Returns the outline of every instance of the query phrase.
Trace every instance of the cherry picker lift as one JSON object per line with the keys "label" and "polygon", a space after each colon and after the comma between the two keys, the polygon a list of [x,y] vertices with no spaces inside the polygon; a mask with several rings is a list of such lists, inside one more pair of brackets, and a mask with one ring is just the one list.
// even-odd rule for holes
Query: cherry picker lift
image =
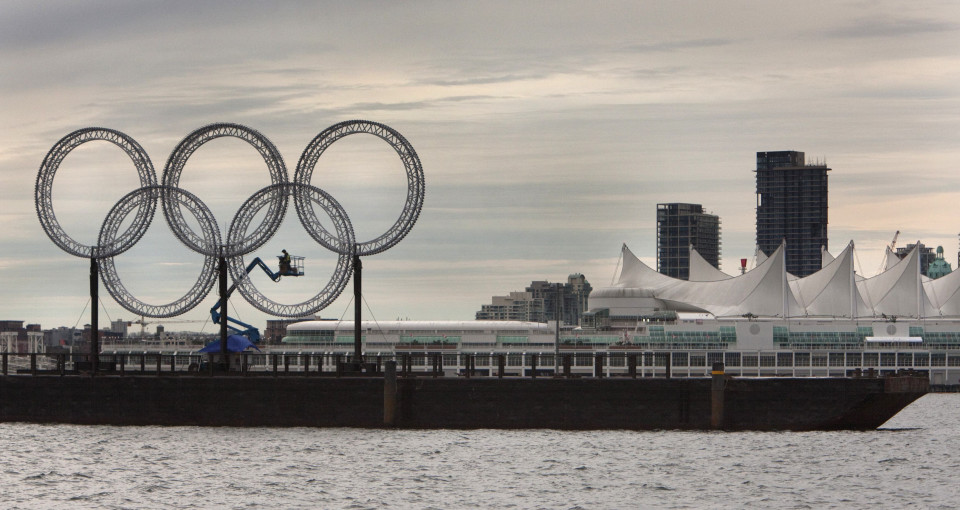
{"label": "cherry picker lift", "polygon": [[[245,269],[247,276],[257,265],[275,282],[279,281],[283,276],[295,277],[304,276],[303,263],[304,257],[298,256],[291,256],[283,249],[283,255],[278,256],[279,262],[279,270],[275,272],[257,256]],[[258,344],[261,339],[259,328],[227,316],[227,328],[230,333],[245,336],[254,344]],[[220,311],[223,301],[228,299],[237,286],[236,281],[210,310],[212,322],[216,324],[220,323]],[[234,323],[236,326],[229,325]]]}

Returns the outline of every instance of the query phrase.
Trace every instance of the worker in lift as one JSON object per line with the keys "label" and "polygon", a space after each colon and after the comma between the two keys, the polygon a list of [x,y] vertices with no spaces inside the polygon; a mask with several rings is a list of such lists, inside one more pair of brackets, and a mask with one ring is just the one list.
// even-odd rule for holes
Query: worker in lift
{"label": "worker in lift", "polygon": [[284,248],[282,254],[279,258],[279,265],[281,274],[286,274],[290,273],[291,269],[291,257]]}

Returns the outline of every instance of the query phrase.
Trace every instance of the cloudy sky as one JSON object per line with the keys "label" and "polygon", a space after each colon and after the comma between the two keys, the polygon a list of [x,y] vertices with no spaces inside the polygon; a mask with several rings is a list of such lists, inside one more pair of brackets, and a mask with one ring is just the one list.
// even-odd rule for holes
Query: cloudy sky
{"label": "cloudy sky", "polygon": [[[291,175],[303,148],[320,130],[345,119],[365,119],[389,124],[414,144],[428,179],[425,207],[413,232],[395,248],[364,260],[365,318],[468,319],[492,296],[523,289],[531,280],[560,280],[581,271],[595,287],[610,284],[622,242],[654,265],[656,203],[678,201],[700,203],[722,218],[723,269],[731,273],[755,248],[754,152],[797,149],[830,165],[829,249],[839,251],[851,238],[859,248],[859,272],[876,273],[883,247],[899,229],[901,245],[918,239],[943,248],[956,267],[960,208],[960,4],[954,1],[756,2],[649,1],[601,2],[165,2],[2,2],[0,16],[0,316],[53,327],[89,323],[87,261],[68,255],[53,244],[39,225],[33,200],[37,170],[46,153],[60,138],[77,128],[99,126],[122,130],[146,148],[159,176],[171,150],[190,131],[213,122],[243,123],[267,135],[282,152]],[[342,202],[362,239],[377,237],[398,216],[404,200],[404,169],[386,143],[360,134],[337,142],[319,164],[312,181]],[[72,238],[91,245],[109,208],[138,182],[125,154],[104,141],[76,148],[59,168],[54,185],[54,212]],[[269,182],[262,159],[241,141],[222,139],[203,146],[188,162],[180,184],[210,205],[223,229],[245,198]],[[158,214],[144,240],[115,262],[127,288],[142,301],[159,304],[179,298],[198,277],[202,258],[181,246]],[[307,276],[274,283],[257,274],[256,285],[273,300],[292,303],[312,296],[330,277],[334,257],[310,240],[291,213],[278,234],[256,254],[273,263],[281,248],[307,257]],[[215,330],[205,319],[216,298],[213,293],[180,324],[162,320],[168,329]],[[230,313],[262,328],[265,317],[236,295]],[[136,318],[103,293],[101,320]],[[353,314],[346,294],[320,314],[330,318]]]}

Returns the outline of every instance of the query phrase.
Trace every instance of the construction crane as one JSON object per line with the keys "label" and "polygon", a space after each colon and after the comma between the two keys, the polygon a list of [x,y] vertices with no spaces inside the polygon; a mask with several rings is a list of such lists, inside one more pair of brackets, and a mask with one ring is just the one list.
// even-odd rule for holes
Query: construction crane
{"label": "construction crane", "polygon": [[[298,277],[304,275],[303,266],[304,257],[289,256],[284,249],[284,255],[280,256],[279,271],[273,272],[258,256],[246,267],[245,274],[249,275],[254,268],[259,266],[275,283],[285,276]],[[226,318],[228,323],[227,328],[231,333],[245,336],[254,344],[259,343],[261,338],[259,329],[251,325],[228,316]],[[237,286],[236,282],[228,288],[225,295],[210,309],[212,323],[219,324],[221,318],[220,309],[223,302],[228,299]],[[234,324],[239,327],[229,325]]]}
{"label": "construction crane", "polygon": [[[895,249],[898,238],[900,234],[900,230],[897,230],[894,235],[891,241],[887,247],[891,253],[895,253]],[[880,274],[887,269],[887,253],[885,252],[881,259],[880,266],[878,269],[876,274]]]}

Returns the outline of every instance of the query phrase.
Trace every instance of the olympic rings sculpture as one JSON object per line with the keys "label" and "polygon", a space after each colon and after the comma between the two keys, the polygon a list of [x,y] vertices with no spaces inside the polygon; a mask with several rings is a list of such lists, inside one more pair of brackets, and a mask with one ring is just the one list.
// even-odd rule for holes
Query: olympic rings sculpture
{"label": "olympic rings sculpture", "polygon": [[[71,255],[95,260],[105,287],[113,298],[127,311],[148,317],[165,318],[182,314],[196,307],[209,293],[216,281],[218,257],[227,261],[230,274],[242,296],[257,309],[275,316],[298,317],[321,311],[340,295],[350,278],[353,267],[353,257],[377,254],[396,245],[409,233],[419,216],[424,201],[425,185],[422,166],[414,149],[404,137],[388,126],[370,121],[352,120],[336,124],[319,133],[306,147],[298,163],[293,181],[289,180],[283,159],[276,147],[259,132],[239,124],[221,123],[201,127],[185,137],[170,154],[159,182],[147,152],[134,139],[116,130],[94,127],[77,130],[65,136],[50,149],[40,166],[35,187],[35,203],[41,226],[55,244]],[[348,214],[332,196],[311,184],[313,170],[325,150],[338,140],[358,132],[371,134],[387,142],[397,153],[405,168],[408,184],[404,208],[396,222],[383,234],[369,241],[357,242]],[[132,161],[140,179],[140,187],[123,196],[107,213],[95,245],[87,245],[75,240],[60,226],[53,209],[53,184],[57,169],[71,151],[82,144],[95,140],[108,141],[123,150]],[[281,304],[267,298],[254,285],[245,271],[244,257],[264,245],[278,230],[285,216],[291,196],[301,224],[312,239],[337,255],[337,265],[328,283],[314,297],[297,304]],[[271,183],[248,198],[234,216],[224,241],[216,219],[208,207],[193,194],[179,187],[180,176],[190,156],[205,143],[221,137],[233,137],[245,141],[260,153],[269,171]],[[114,258],[133,247],[146,233],[155,214],[158,200],[162,206],[164,218],[178,240],[191,250],[205,257],[197,282],[180,298],[167,304],[148,304],[134,297],[124,286],[116,270]],[[333,231],[328,231],[316,215],[318,205],[329,218]],[[254,218],[265,209],[263,220],[251,229]],[[200,230],[196,232],[184,215],[185,209]],[[129,225],[121,232],[121,226],[132,215]]]}

